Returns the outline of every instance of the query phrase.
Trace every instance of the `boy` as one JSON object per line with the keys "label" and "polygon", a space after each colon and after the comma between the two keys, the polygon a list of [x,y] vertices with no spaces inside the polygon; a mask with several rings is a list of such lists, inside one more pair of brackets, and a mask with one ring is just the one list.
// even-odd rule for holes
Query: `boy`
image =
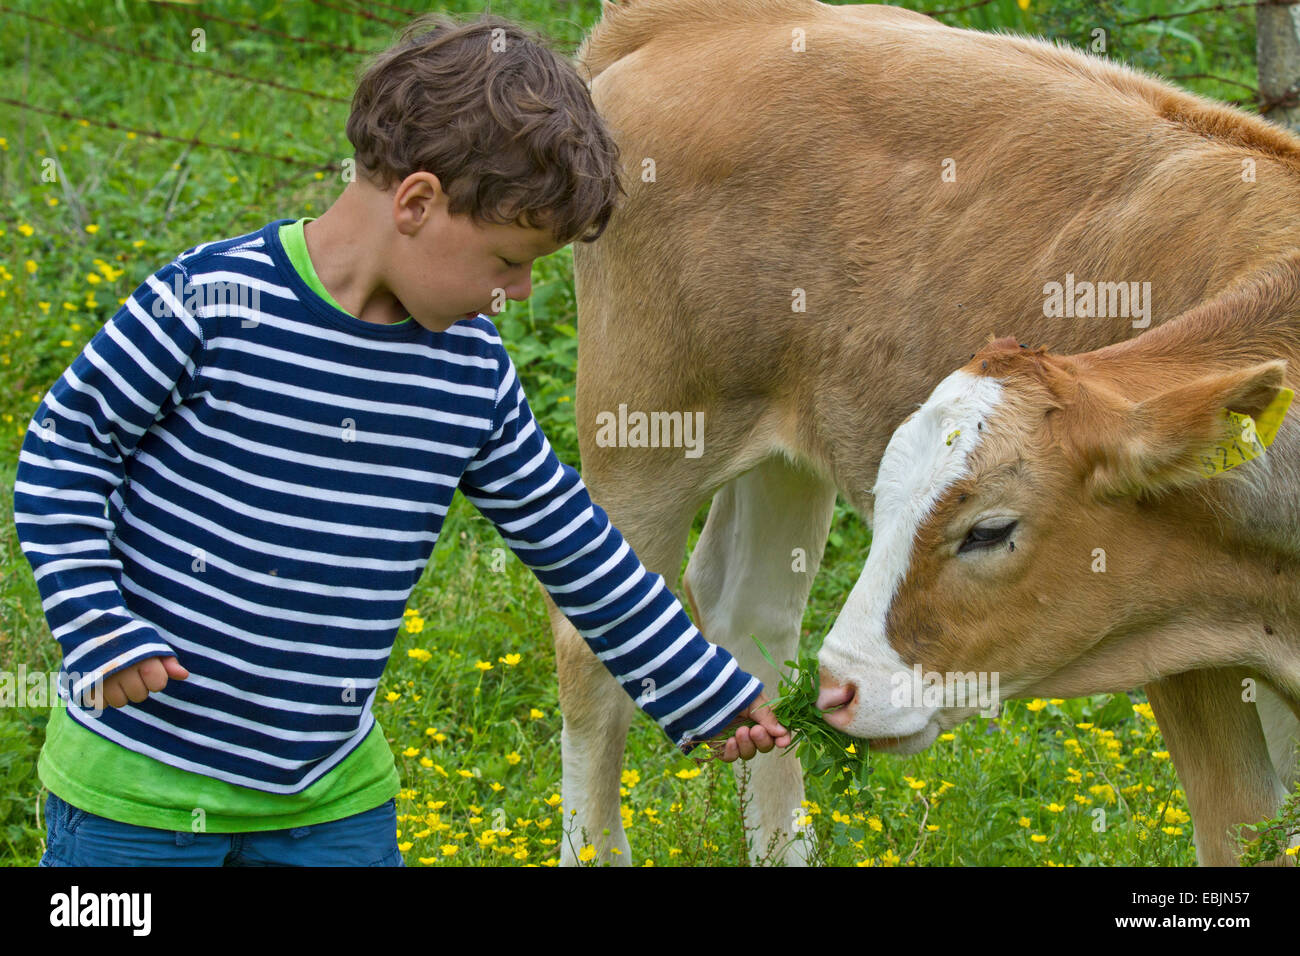
{"label": "boy", "polygon": [[529,295],[531,261],[606,225],[618,192],[616,150],[572,67],[507,21],[489,17],[464,25],[434,15],[421,17],[363,73],[347,125],[359,174],[318,220],[274,220],[254,233],[191,247],[144,282],[44,397],[24,441],[15,488],[15,521],[68,675],[68,707],[54,707],[38,768],[49,795],[46,865],[403,864],[395,839],[396,767],[370,708],[411,592],[422,575],[456,487],[500,530],[623,686],[684,751],[721,730],[736,730],[718,754],[727,761],[789,745],[756,680],[695,630],[660,576],[648,574],[569,466],[560,464],[532,417],[511,361],[486,313]]}

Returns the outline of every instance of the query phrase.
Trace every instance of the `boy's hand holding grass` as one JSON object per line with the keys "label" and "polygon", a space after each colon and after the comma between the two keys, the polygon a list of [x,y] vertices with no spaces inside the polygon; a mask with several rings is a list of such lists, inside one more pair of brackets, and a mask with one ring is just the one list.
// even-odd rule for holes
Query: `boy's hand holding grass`
{"label": "boy's hand holding grass", "polygon": [[759,752],[770,752],[775,746],[786,747],[793,741],[790,732],[778,722],[765,695],[761,693],[718,735],[704,742],[702,749],[710,755],[726,762],[751,759]]}
{"label": "boy's hand holding grass", "polygon": [[835,770],[839,782],[846,786],[852,784],[865,793],[870,770],[866,742],[847,736],[826,723],[823,712],[817,708],[819,673],[815,658],[810,656],[797,661],[786,661],[788,671],[782,672],[761,642],[753,638],[763,656],[781,675],[778,697],[770,701],[761,693],[723,734],[706,744],[716,755],[721,746],[717,741],[726,737],[737,724],[758,721],[758,727],[741,726],[721,750],[721,760],[734,761],[737,755],[748,761],[756,751],[769,752],[774,745],[788,749],[793,742],[797,752],[807,751],[805,771],[819,777]]}
{"label": "boy's hand holding grass", "polygon": [[183,680],[189,676],[188,670],[183,667],[175,656],[148,658],[114,673],[103,680],[102,687],[93,688],[87,696],[89,706],[98,711],[106,704],[120,709],[128,702],[139,703],[145,700],[149,692],[161,691],[170,679]]}

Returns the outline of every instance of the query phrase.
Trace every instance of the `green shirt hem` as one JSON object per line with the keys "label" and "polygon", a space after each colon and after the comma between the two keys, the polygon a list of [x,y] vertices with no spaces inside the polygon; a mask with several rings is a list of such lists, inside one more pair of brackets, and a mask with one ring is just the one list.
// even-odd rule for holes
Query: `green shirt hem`
{"label": "green shirt hem", "polygon": [[[67,803],[93,814],[125,823],[167,830],[195,831],[196,809],[202,809],[202,832],[233,833],[293,828],[337,820],[375,808],[399,794],[400,780],[392,752],[378,722],[355,750],[317,781],[297,794],[273,794],[241,786],[167,765],[145,754],[139,754],[102,737],[74,721],[62,706],[52,708],[37,768],[41,782]],[[77,776],[64,770],[69,767],[78,767]],[[373,781],[353,790],[358,781]]]}

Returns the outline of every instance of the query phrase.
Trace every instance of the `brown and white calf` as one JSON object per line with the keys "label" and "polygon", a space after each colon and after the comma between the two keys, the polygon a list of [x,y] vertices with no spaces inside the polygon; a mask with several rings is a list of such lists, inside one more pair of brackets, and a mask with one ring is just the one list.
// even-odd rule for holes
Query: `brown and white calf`
{"label": "brown and white calf", "polygon": [[[795,656],[807,597],[820,563],[838,492],[870,523],[878,464],[896,425],[995,332],[1071,354],[1132,338],[1214,296],[1237,279],[1300,244],[1300,140],[1260,119],[1197,97],[1115,63],[1034,39],[949,28],[919,14],[888,6],[829,6],[809,0],[639,0],[606,8],[577,57],[619,145],[628,195],[598,242],[574,245],[579,337],[576,414],[585,483],[649,570],[676,584],[693,518],[710,501],[709,516],[686,570],[683,595],[700,630],[775,691],[778,679],[750,640],[755,634],[779,661]],[[624,864],[632,858],[619,811],[620,768],[634,704],[550,600],[563,714],[564,806],[578,847],[584,830],[604,859]],[[790,827],[805,793],[797,760],[770,752],[736,768],[752,771],[745,819],[757,858],[775,840],[786,863],[806,858]],[[613,447],[599,442],[601,415],[615,415],[624,412],[704,413],[702,453],[678,447]],[[1151,283],[1130,309],[1044,310],[1045,284]],[[1131,580],[1134,589],[1161,587],[1160,578]]]}
{"label": "brown and white calf", "polygon": [[1300,369],[1300,255],[1297,250],[1174,320],[1132,340],[1078,355],[1062,356],[1000,338],[944,379],[889,440],[875,482],[875,535],[863,572],[821,649],[822,705],[830,723],[883,749],[915,753],[973,712],[955,700],[916,700],[911,674],[962,675],[948,685],[995,673],[1001,697],[1076,697],[1145,686],[1190,803],[1199,862],[1230,865],[1237,857],[1229,826],[1274,815],[1294,778],[1296,738],[1279,737],[1271,757],[1256,706],[1257,687],[1269,687],[1300,717],[1300,407],[1289,413],[1263,455],[1219,470],[1246,443],[1224,409],[1258,419],[1271,407],[1281,409]]}

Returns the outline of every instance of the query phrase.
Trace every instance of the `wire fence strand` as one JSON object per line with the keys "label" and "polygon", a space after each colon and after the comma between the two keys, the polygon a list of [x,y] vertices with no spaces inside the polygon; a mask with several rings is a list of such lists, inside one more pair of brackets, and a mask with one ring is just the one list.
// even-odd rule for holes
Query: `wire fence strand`
{"label": "wire fence strand", "polygon": [[327,101],[346,103],[351,102],[348,98],[290,86],[273,81],[162,57],[145,51],[128,49],[68,28],[65,24],[0,5],[0,14],[6,14],[20,17],[53,27],[84,42],[133,57],[141,57],[172,66],[262,86]]}
{"label": "wire fence strand", "polygon": [[[325,163],[190,137],[172,135],[162,131],[81,116],[66,110],[49,108],[7,97],[0,97],[0,102],[19,109],[148,138],[268,160],[314,172],[338,171],[338,161]],[[350,103],[348,98],[159,56],[139,50],[131,50],[68,28],[64,23],[1,5],[0,12],[55,28],[84,42],[133,57],[143,57],[168,65],[331,102]],[[351,56],[368,56],[375,51],[312,37],[298,36],[258,24],[238,21],[186,5],[196,16],[247,31],[261,33],[297,44],[318,47]],[[1241,2],[1222,2],[1193,9],[1153,15],[1115,25],[1130,26],[1234,9],[1298,5],[1300,0],[1245,0]],[[1276,97],[1268,97],[1255,87],[1237,80],[1205,73],[1191,73],[1170,77],[1175,80],[1204,79],[1230,84],[1249,91],[1254,104],[1261,114],[1300,99],[1300,84]],[[309,0],[314,4],[389,27],[401,27],[405,24],[372,13],[359,6],[344,5],[326,0]],[[987,6],[998,0],[976,0],[963,6],[919,12],[935,17],[965,12]],[[367,6],[382,8],[412,18],[420,12],[387,3],[369,2]],[[1252,100],[1229,100],[1234,107],[1248,105]]]}
{"label": "wire fence strand", "polygon": [[343,45],[310,37],[299,36],[272,29],[259,24],[236,21],[207,11],[190,8],[202,19],[216,21],[248,31],[262,33],[302,45],[324,48],[351,55],[366,56],[376,51]]}
{"label": "wire fence strand", "polygon": [[1133,20],[1118,22],[1116,26],[1128,26],[1139,25],[1150,22],[1169,20],[1181,18],[1207,12],[1223,12],[1234,9],[1254,7],[1279,6],[1289,6],[1297,4],[1300,0],[1248,0],[1248,2],[1224,3],[1189,10],[1163,14],[1157,14]]}
{"label": "wire fence strand", "polygon": [[323,0],[309,0],[315,5],[347,13],[392,27],[404,27],[407,23],[384,18],[359,7],[349,7]]}
{"label": "wire fence strand", "polygon": [[295,165],[317,171],[338,170],[338,162],[322,163],[289,156],[266,153],[254,149],[202,140],[196,137],[180,137],[153,130],[121,124],[107,120],[98,120],[77,115],[66,110],[49,109],[6,97],[0,97],[0,103],[41,114],[63,118],[84,124],[192,146],[197,146],[275,161],[279,163]]}

